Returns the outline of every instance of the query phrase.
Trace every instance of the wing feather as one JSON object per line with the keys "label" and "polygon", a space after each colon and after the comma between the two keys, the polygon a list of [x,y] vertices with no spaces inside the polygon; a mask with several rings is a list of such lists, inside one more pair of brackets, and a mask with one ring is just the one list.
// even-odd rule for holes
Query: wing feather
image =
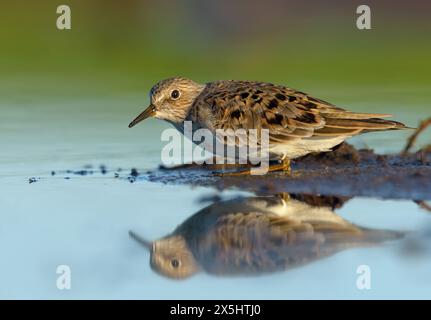
{"label": "wing feather", "polygon": [[391,115],[387,114],[367,113],[359,113],[348,111],[322,100],[293,89],[268,83],[240,81],[220,81],[209,83],[195,104],[195,110],[204,109],[209,109],[201,118],[195,117],[198,122],[205,123],[205,127],[212,129],[269,129],[270,143],[277,143],[300,139],[310,139],[314,137],[334,137],[341,136],[348,137],[362,133],[371,131],[400,129],[407,128],[401,123],[395,121],[380,119]]}

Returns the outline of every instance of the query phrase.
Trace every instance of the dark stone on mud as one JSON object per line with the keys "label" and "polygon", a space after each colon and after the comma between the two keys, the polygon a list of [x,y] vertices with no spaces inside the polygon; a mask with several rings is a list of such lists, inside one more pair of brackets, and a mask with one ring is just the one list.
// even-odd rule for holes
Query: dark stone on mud
{"label": "dark stone on mud", "polygon": [[29,184],[31,184],[37,182],[37,179],[33,177],[29,178],[28,182],[29,180]]}
{"label": "dark stone on mud", "polygon": [[139,176],[139,173],[136,168],[132,168],[131,171],[130,175],[133,177],[135,177]]}
{"label": "dark stone on mud", "polygon": [[367,156],[374,155],[374,151],[367,149],[357,150],[352,146],[346,143],[343,143],[338,146],[334,148],[332,152],[318,153],[313,153],[297,159],[293,162],[299,162],[312,165],[317,163],[319,166],[324,164],[333,166],[335,164],[359,164],[363,156]]}
{"label": "dark stone on mud", "polygon": [[100,172],[104,175],[107,173],[107,169],[105,165],[100,165],[99,170],[100,168]]}
{"label": "dark stone on mud", "polygon": [[88,174],[88,171],[86,170],[78,170],[80,171],[75,171],[74,174],[76,175],[80,175],[84,176]]}
{"label": "dark stone on mud", "polygon": [[51,176],[53,176],[57,173],[55,171],[51,171]]}

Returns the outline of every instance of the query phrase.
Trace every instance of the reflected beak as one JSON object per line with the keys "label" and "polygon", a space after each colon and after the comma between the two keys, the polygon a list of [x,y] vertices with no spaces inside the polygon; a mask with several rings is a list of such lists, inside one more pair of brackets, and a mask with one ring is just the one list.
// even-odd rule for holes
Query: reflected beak
{"label": "reflected beak", "polygon": [[146,119],[155,115],[155,106],[152,104],[151,104],[140,114],[129,124],[129,128],[131,128],[137,124],[138,123]]}
{"label": "reflected beak", "polygon": [[129,236],[140,244],[146,248],[151,252],[153,248],[153,244],[152,242],[145,239],[138,235],[132,231],[129,231]]}

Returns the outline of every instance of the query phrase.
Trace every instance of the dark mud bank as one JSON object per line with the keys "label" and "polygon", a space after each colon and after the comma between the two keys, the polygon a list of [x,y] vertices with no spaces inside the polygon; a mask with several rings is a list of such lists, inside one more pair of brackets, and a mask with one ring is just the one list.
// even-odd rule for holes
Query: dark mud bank
{"label": "dark mud bank", "polygon": [[407,153],[388,155],[379,155],[370,150],[357,150],[350,145],[344,143],[332,152],[319,154],[312,154],[296,160],[292,164],[293,173],[289,176],[281,172],[271,173],[261,176],[222,177],[214,176],[213,172],[221,170],[210,165],[198,167],[199,166],[177,169],[160,169],[150,172],[142,178],[155,182],[215,187],[220,190],[231,188],[254,192],[260,194],[273,194],[279,192],[348,196],[360,196],[399,199],[422,200],[431,200],[431,150],[427,148],[415,153]]}

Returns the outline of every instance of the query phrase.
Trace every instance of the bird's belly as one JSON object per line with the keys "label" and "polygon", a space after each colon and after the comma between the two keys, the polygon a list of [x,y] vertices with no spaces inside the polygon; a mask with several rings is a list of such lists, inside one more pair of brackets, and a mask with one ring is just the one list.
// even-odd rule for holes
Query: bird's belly
{"label": "bird's belly", "polygon": [[301,139],[285,142],[287,143],[273,144],[270,145],[270,153],[275,157],[292,159],[300,157],[308,154],[314,152],[326,152],[331,151],[331,148],[343,142],[348,137],[344,136],[343,137],[327,138],[322,139],[318,138],[306,139]]}

